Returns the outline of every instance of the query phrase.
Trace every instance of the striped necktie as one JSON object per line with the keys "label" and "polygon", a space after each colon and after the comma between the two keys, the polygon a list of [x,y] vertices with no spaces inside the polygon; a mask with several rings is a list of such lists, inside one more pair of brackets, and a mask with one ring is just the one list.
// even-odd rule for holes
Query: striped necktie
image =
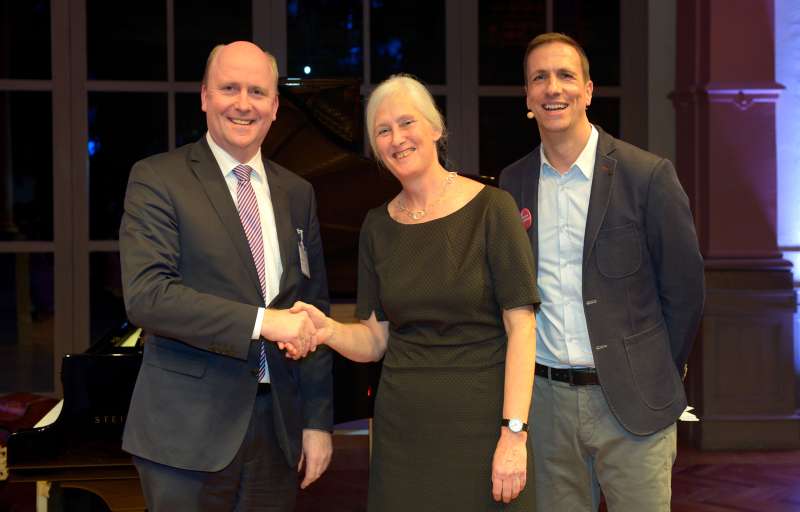
{"label": "striped necktie", "polygon": [[[252,168],[241,164],[232,169],[238,181],[237,192],[237,206],[239,214],[257,271],[261,290],[265,300],[267,296],[262,230],[259,211],[255,193],[250,180]],[[260,346],[258,382],[266,382],[267,368],[265,349],[263,341]]]}

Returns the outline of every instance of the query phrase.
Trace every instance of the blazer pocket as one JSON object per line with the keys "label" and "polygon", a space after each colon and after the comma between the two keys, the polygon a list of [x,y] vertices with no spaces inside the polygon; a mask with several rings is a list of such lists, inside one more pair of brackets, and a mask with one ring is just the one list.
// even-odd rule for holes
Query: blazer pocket
{"label": "blazer pocket", "polygon": [[636,273],[641,266],[642,258],[641,244],[638,229],[634,223],[622,226],[604,229],[599,232],[596,244],[596,256],[598,269],[603,276],[610,278],[622,278]]}
{"label": "blazer pocket", "polygon": [[624,338],[624,344],[634,384],[647,406],[654,410],[660,410],[666,408],[672,404],[676,397],[675,380],[673,375],[676,371],[670,350],[668,333],[663,322],[640,333]]}
{"label": "blazer pocket", "polygon": [[144,362],[150,365],[169,371],[193,377],[200,378],[205,374],[207,363],[205,356],[178,349],[171,348],[159,342],[154,343],[152,339],[149,342],[148,352]]}

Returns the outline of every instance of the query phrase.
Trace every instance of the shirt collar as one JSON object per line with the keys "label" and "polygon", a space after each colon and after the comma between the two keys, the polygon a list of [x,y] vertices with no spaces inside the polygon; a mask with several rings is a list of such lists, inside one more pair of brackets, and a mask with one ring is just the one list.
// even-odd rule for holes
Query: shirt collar
{"label": "shirt collar", "polygon": [[214,141],[209,132],[206,132],[206,139],[214,157],[224,176],[226,177],[233,174],[233,169],[237,166],[241,164],[247,165],[256,171],[256,179],[266,184],[266,172],[263,161],[261,157],[261,152],[260,147],[256,154],[247,162],[240,162],[223,149]]}
{"label": "shirt collar", "polygon": [[[590,136],[586,144],[576,160],[570,168],[570,171],[577,167],[580,172],[590,181],[593,176],[594,166],[596,159],[596,155],[599,137],[599,133],[595,127],[591,124],[591,129]],[[540,172],[548,168],[552,172],[557,173],[546,157],[542,144],[540,146],[540,155],[541,167]]]}

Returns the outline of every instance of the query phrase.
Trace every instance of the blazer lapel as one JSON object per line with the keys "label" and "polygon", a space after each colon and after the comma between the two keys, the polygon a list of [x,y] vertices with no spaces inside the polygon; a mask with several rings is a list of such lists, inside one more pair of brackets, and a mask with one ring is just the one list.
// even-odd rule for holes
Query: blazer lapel
{"label": "blazer lapel", "polygon": [[289,197],[283,186],[280,174],[281,170],[264,158],[264,164],[266,171],[275,221],[281,261],[283,270],[280,282],[279,291],[273,302],[277,301],[286,287],[286,278],[290,274],[288,264],[290,251],[297,250],[297,242],[299,238],[292,224],[290,202]]}
{"label": "blazer lapel", "polygon": [[202,185],[210,202],[220,218],[242,263],[263,301],[264,299],[258,275],[249,245],[236,207],[231,197],[230,192],[222,173],[204,137],[192,147],[190,154],[190,166]]}
{"label": "blazer lapel", "polygon": [[615,150],[614,139],[598,127],[599,136],[598,145],[591,189],[584,236],[583,263],[585,268],[593,250],[595,243],[606,214],[610,201],[617,161],[610,156]]}
{"label": "blazer lapel", "polygon": [[522,201],[523,207],[527,208],[531,212],[532,222],[528,234],[531,244],[534,261],[538,267],[539,263],[538,232],[538,187],[541,169],[540,146],[532,154],[530,160],[531,172],[523,173],[522,194]]}

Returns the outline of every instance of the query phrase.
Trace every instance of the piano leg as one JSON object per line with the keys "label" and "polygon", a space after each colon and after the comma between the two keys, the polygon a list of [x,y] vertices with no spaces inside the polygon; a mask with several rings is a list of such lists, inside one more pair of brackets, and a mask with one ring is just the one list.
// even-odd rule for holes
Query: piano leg
{"label": "piano leg", "polygon": [[[48,512],[51,497],[52,483],[56,483],[59,489],[79,489],[95,495],[113,512],[143,512],[147,509],[137,475],[128,477],[96,478],[90,478],[74,480],[36,481],[36,512]],[[67,505],[62,504],[63,498],[59,491],[54,498],[54,505],[59,510]]]}
{"label": "piano leg", "polygon": [[48,512],[48,502],[50,494],[51,483],[48,481],[36,481],[36,512]]}

